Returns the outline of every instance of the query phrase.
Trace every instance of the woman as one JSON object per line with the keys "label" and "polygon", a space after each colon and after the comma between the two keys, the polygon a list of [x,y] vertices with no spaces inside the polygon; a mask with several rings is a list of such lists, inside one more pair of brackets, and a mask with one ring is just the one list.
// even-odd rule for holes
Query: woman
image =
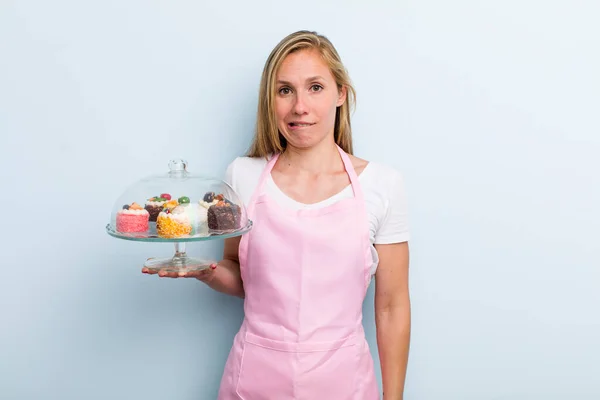
{"label": "woman", "polygon": [[[198,278],[217,291],[244,298],[245,318],[228,357],[218,399],[265,399],[370,400],[379,399],[372,358],[362,328],[362,305],[371,277],[376,276],[375,299],[377,341],[381,364],[384,399],[402,399],[408,354],[410,330],[410,306],[408,284],[408,234],[406,222],[406,205],[401,175],[392,169],[352,156],[350,110],[354,100],[354,89],[335,49],[325,37],[305,30],[287,36],[275,48],[266,62],[261,81],[256,134],[248,156],[238,158],[228,166],[227,180],[246,203],[249,218],[254,222],[253,230],[240,238],[226,240],[223,260],[206,271],[182,275]],[[159,273],[163,276],[178,277],[168,273]]]}

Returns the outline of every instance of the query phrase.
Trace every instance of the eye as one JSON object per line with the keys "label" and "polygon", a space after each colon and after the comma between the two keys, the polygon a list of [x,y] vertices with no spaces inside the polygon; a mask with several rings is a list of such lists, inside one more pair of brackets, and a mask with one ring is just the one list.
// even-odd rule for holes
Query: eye
{"label": "eye", "polygon": [[281,95],[286,95],[291,93],[291,89],[287,87],[283,87],[279,89],[278,93]]}
{"label": "eye", "polygon": [[318,84],[315,84],[311,86],[311,91],[316,92],[320,91],[324,88],[322,86]]}

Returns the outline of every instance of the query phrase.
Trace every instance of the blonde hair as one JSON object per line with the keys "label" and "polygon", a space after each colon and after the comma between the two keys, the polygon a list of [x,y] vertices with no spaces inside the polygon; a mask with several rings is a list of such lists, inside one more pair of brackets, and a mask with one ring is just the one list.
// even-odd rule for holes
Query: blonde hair
{"label": "blonde hair", "polygon": [[346,88],[346,99],[342,105],[337,108],[334,129],[334,140],[346,153],[353,154],[350,114],[356,100],[356,92],[352,85],[348,74],[335,47],[325,36],[309,31],[302,30],[291,34],[280,41],[268,57],[263,70],[260,84],[256,126],[253,140],[247,156],[252,157],[266,157],[272,154],[281,153],[287,145],[286,141],[279,131],[276,120],[274,109],[274,105],[276,90],[276,75],[284,59],[290,54],[301,50],[314,49],[318,51],[329,68],[335,80],[339,90]]}

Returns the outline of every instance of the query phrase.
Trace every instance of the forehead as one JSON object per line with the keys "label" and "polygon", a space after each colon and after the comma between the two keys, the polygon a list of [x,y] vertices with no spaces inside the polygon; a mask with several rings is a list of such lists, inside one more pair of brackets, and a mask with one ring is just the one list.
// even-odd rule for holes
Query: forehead
{"label": "forehead", "polygon": [[333,76],[327,64],[319,52],[314,49],[305,49],[289,54],[283,61],[277,73],[277,80],[281,80],[291,82],[304,80],[312,77],[319,76],[325,79],[329,79],[333,80]]}

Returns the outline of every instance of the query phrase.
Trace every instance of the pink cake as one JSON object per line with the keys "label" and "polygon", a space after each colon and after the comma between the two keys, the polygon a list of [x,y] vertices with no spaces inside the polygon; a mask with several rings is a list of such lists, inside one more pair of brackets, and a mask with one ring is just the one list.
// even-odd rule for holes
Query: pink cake
{"label": "pink cake", "polygon": [[116,221],[117,231],[122,233],[139,232],[144,232],[148,230],[149,226],[149,212],[135,202],[130,205],[124,205],[122,209],[118,211]]}

